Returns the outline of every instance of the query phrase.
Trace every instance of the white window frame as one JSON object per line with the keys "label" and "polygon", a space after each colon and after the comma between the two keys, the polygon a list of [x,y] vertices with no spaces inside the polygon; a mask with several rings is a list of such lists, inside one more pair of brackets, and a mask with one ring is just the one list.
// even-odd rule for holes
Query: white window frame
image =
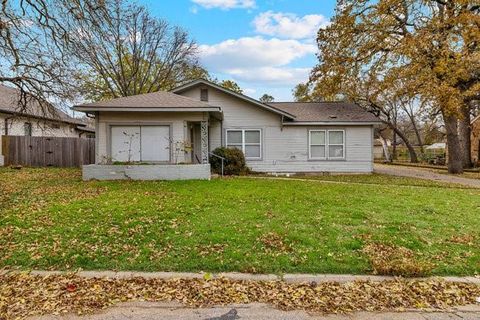
{"label": "white window frame", "polygon": [[[328,148],[327,155],[328,153],[328,159],[337,160],[341,160],[345,159],[345,152],[346,154],[345,145],[345,130],[335,129],[331,130],[327,130],[328,134],[327,136]],[[334,144],[330,143],[330,138],[329,140],[330,132],[342,132],[342,144]],[[330,154],[330,146],[342,146],[343,155],[340,157],[331,157]]]}
{"label": "white window frame", "polygon": [[[324,129],[316,129],[314,130],[309,130],[308,139],[308,145],[309,159],[314,160],[344,160],[346,157],[345,130],[343,129],[330,129],[332,130]],[[311,152],[311,133],[314,132],[324,132],[325,134],[325,157],[312,157]],[[342,137],[343,139],[342,144],[330,144],[329,137],[329,133],[331,132],[342,132]],[[330,149],[329,146],[342,146],[343,152],[343,156],[341,157],[331,157],[329,153]],[[316,144],[312,146],[323,146],[320,144]]]}
{"label": "white window frame", "polygon": [[[327,150],[328,146],[327,137],[328,133],[327,130],[309,130],[309,133],[308,138],[309,136],[308,143],[309,159],[319,160],[323,160],[327,159]],[[325,136],[325,144],[312,144],[312,132],[324,132]],[[312,157],[311,148],[313,146],[324,146],[325,148],[324,157]]]}
{"label": "white window frame", "polygon": [[[235,146],[240,147],[240,148],[244,154],[246,160],[261,160],[263,154],[262,131],[261,129],[253,128],[247,128],[243,129],[228,129],[226,130],[225,139],[225,143],[226,147],[229,147],[228,136],[228,132],[242,132],[242,142],[240,143],[231,143],[230,146]],[[259,133],[259,143],[246,143],[245,140],[245,132],[248,131],[258,131]],[[245,146],[259,146],[260,152],[259,157],[247,157],[245,151]]]}

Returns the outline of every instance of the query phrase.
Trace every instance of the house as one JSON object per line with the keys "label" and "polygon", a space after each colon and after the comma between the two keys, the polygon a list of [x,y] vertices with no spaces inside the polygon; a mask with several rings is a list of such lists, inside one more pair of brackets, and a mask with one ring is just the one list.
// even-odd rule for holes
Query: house
{"label": "house", "polygon": [[19,93],[17,89],[0,85],[0,135],[33,136],[71,137],[94,136],[94,129],[87,122],[71,117],[62,111],[52,106],[46,110],[33,101],[29,103],[24,112],[20,111],[18,105]]}
{"label": "house", "polygon": [[471,140],[471,146],[472,162],[475,164],[479,164],[480,166],[480,115],[478,115],[471,123],[472,127]]}
{"label": "house", "polygon": [[37,103],[33,101],[29,102],[24,112],[18,107],[19,92],[17,89],[0,85],[0,166],[4,166],[4,156],[2,153],[2,136],[34,136],[57,137],[92,137],[95,135],[94,128],[85,121],[71,117],[60,110],[50,105],[43,108]]}
{"label": "house", "polygon": [[73,108],[95,116],[96,132],[96,166],[84,166],[84,178],[139,178],[163,177],[157,173],[147,177],[145,170],[167,170],[142,165],[143,175],[130,166],[107,167],[107,176],[101,174],[101,165],[128,163],[135,162],[165,164],[207,164],[211,151],[220,146],[234,147],[243,150],[248,165],[253,171],[274,173],[313,172],[341,172],[370,173],[373,169],[373,127],[381,122],[372,114],[352,103],[336,102],[307,103],[285,102],[264,104],[252,98],[229,90],[205,80],[197,80],[168,92],[158,92],[80,105]]}

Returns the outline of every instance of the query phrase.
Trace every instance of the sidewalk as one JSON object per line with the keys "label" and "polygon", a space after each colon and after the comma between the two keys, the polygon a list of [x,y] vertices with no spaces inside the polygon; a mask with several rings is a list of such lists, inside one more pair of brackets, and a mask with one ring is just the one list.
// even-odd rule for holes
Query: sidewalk
{"label": "sidewalk", "polygon": [[[332,282],[345,283],[357,281],[369,281],[373,282],[390,281],[400,278],[391,276],[364,275],[336,274],[286,274],[282,275],[270,274],[257,274],[230,272],[222,273],[212,273],[174,272],[135,272],[123,271],[119,272],[113,271],[79,271],[74,274],[84,278],[99,278],[126,279],[138,277],[148,279],[160,279],[164,280],[177,279],[213,279],[224,278],[229,280],[262,281],[283,281],[287,283],[319,283]],[[421,280],[442,279],[448,282],[461,283],[467,283],[480,285],[480,277],[462,277],[449,276],[445,277],[417,278],[402,278],[408,280]],[[72,272],[35,270],[28,272],[32,275],[46,276],[53,275],[71,274]],[[0,275],[9,273],[11,271],[4,270],[0,270]]]}

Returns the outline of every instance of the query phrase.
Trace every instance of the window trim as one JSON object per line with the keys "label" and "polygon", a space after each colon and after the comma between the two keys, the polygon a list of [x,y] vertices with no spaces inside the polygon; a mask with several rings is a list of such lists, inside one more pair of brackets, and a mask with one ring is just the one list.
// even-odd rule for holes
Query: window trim
{"label": "window trim", "polygon": [[208,102],[209,100],[209,90],[206,88],[201,88],[200,91],[200,101],[204,102]]}
{"label": "window trim", "polygon": [[24,136],[29,136],[29,137],[33,136],[33,127],[31,122],[25,122],[24,125]]}
{"label": "window trim", "polygon": [[[328,135],[327,139],[328,143],[328,159],[337,160],[341,160],[345,159],[345,130],[341,129],[331,129],[333,130],[328,130]],[[330,141],[330,132],[342,132],[342,144],[331,144]],[[331,157],[330,154],[330,146],[342,146],[342,154],[344,154],[340,157]]]}
{"label": "window trim", "polygon": [[[309,130],[308,137],[308,155],[310,160],[346,160],[346,138],[344,129],[313,129]],[[312,157],[311,152],[311,132],[325,132],[325,157]],[[342,132],[342,137],[343,139],[342,144],[330,144],[329,137],[331,132]],[[343,150],[343,157],[331,157],[329,153],[330,153],[330,146],[342,146]],[[313,146],[321,146],[321,144],[316,144]]]}
{"label": "window trim", "polygon": [[[327,154],[328,144],[327,137],[328,133],[327,130],[321,129],[315,130],[309,130],[308,141],[308,147],[309,159],[318,160],[324,160],[328,158]],[[325,142],[323,145],[321,144],[315,144],[312,146],[325,146],[324,157],[312,157],[311,149],[312,145],[312,132],[324,132],[325,136]]]}
{"label": "window trim", "polygon": [[[225,140],[225,146],[229,148],[228,136],[228,132],[237,131],[238,133],[238,131],[242,132],[242,142],[240,143],[232,143],[229,145],[234,146],[241,146],[241,149],[245,156],[246,161],[247,160],[262,160],[263,156],[263,138],[262,129],[256,128],[240,128],[236,129],[232,128],[233,129],[226,129]],[[259,143],[246,143],[245,138],[245,132],[248,131],[258,131],[259,133]],[[259,150],[260,152],[259,157],[247,157],[245,153],[245,147],[247,146],[259,146]]]}

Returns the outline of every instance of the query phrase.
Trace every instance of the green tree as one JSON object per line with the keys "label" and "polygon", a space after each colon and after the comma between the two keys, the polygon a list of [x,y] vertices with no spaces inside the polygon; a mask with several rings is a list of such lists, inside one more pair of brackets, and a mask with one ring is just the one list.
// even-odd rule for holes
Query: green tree
{"label": "green tree", "polygon": [[221,86],[227,89],[240,94],[243,94],[243,90],[240,87],[235,81],[229,80],[224,80],[217,83]]}
{"label": "green tree", "polygon": [[292,91],[293,95],[296,102],[311,102],[313,99],[311,95],[310,88],[308,84],[304,83],[299,83]]}
{"label": "green tree", "polygon": [[274,97],[268,94],[263,94],[265,95],[261,95],[263,96],[259,98],[259,102],[260,101],[264,103],[267,103],[274,102]]}

